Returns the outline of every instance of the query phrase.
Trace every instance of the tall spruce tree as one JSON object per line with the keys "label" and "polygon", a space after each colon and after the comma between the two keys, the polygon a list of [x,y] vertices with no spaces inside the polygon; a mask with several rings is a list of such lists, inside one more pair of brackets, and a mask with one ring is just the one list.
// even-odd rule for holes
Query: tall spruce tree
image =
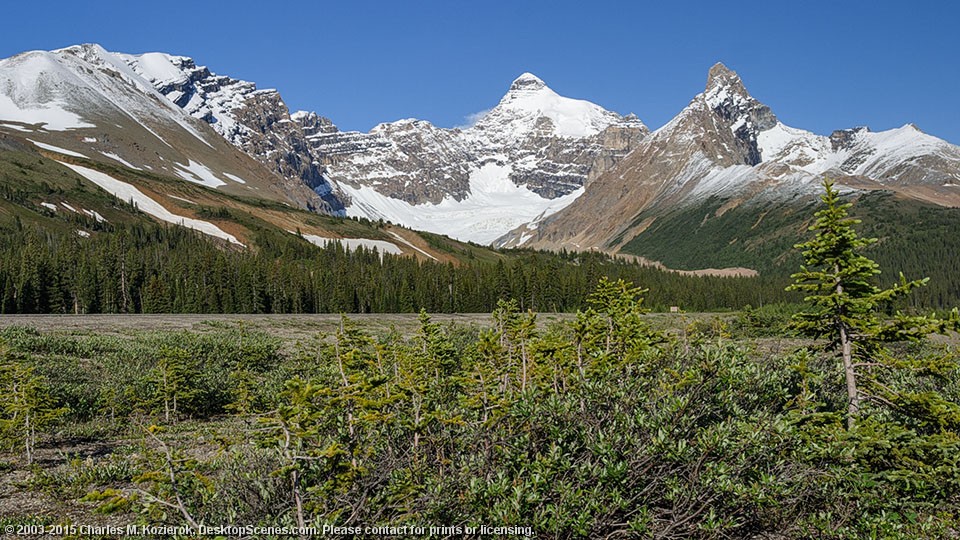
{"label": "tall spruce tree", "polygon": [[853,428],[860,413],[862,390],[858,384],[858,370],[880,359],[883,351],[882,342],[902,340],[917,340],[930,333],[943,329],[944,323],[932,317],[908,316],[898,312],[890,321],[880,317],[880,309],[896,298],[910,293],[914,288],[925,285],[929,278],[907,281],[901,273],[899,283],[883,290],[875,285],[875,276],[881,273],[878,264],[861,253],[866,247],[876,242],[876,238],[860,238],[853,227],[861,221],[847,216],[852,203],[842,203],[838,191],[830,180],[825,179],[822,184],[826,193],[820,198],[825,206],[815,214],[815,222],[809,229],[817,232],[812,239],[793,247],[803,250],[804,264],[799,272],[790,276],[795,282],[786,289],[804,292],[810,309],[795,315],[792,326],[803,334],[816,338],[829,338],[828,350],[839,351],[842,358],[848,399],[847,416],[848,430]]}

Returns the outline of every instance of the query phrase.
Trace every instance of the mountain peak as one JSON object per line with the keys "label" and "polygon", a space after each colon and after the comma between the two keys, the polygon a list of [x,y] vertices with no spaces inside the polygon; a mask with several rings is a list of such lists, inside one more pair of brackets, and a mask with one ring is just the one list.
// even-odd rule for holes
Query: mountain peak
{"label": "mountain peak", "polygon": [[525,72],[515,79],[511,85],[510,91],[527,90],[538,90],[547,87],[543,80],[529,72]]}
{"label": "mountain peak", "polygon": [[735,71],[731,70],[722,63],[718,62],[711,67],[708,73],[706,88],[708,93],[712,90],[723,88],[729,88],[745,94],[746,92],[741,79]]}

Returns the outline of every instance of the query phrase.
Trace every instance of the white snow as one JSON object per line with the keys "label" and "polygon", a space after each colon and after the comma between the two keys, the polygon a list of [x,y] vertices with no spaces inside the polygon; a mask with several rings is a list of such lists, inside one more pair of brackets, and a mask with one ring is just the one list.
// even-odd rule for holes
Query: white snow
{"label": "white snow", "polygon": [[136,57],[140,70],[140,74],[152,82],[166,82],[177,81],[185,79],[185,74],[171,61],[171,57],[165,54],[153,52],[155,53],[146,53]]}
{"label": "white snow", "polygon": [[93,218],[99,223],[107,222],[107,220],[100,214],[96,211],[93,211],[84,209],[82,212]]}
{"label": "white snow", "polygon": [[749,182],[751,177],[755,174],[754,168],[747,165],[736,165],[728,167],[715,168],[701,178],[692,193],[695,194],[714,195],[719,194],[729,189],[734,189]]}
{"label": "white snow", "polygon": [[238,176],[234,175],[230,173],[224,172],[223,175],[232,180],[241,184],[246,184],[247,182],[242,178]]}
{"label": "white snow", "polygon": [[33,139],[26,139],[39,148],[60,153],[66,155],[83,158],[88,158],[85,155],[72,151],[48,144],[32,140]]}
{"label": "white snow", "polygon": [[232,243],[243,246],[236,237],[224,231],[214,224],[204,221],[174,214],[132,185],[95,170],[80,166],[61,162],[61,164],[73,170],[82,176],[93,182],[119,199],[132,202],[142,211],[162,221],[172,223],[196,230],[208,235],[224,239]]}
{"label": "white snow", "polygon": [[81,140],[85,143],[96,143],[97,141],[97,139],[92,137],[85,137]]}
{"label": "white snow", "polygon": [[[4,123],[0,123],[0,127],[12,129],[23,132],[27,132],[29,133],[33,131],[31,130],[19,125],[13,124]],[[0,96],[0,99],[2,99],[2,96]],[[0,112],[0,115],[2,115],[2,112]]]}
{"label": "white snow", "polygon": [[908,124],[899,128],[878,132],[863,132],[863,143],[868,144],[874,149],[873,155],[855,170],[853,174],[859,174],[871,176],[879,176],[891,168],[903,162],[923,155],[936,154],[950,144],[942,140],[919,131],[915,126]]}
{"label": "white snow", "polygon": [[[44,103],[31,103],[19,104],[12,99],[8,95],[0,94],[0,119],[30,124],[42,124],[44,129],[50,131],[61,131],[72,129],[94,127],[94,125],[82,121],[79,115],[65,109],[64,104],[58,101],[52,101]],[[0,67],[0,87],[4,81],[4,70]],[[6,126],[23,131],[27,130],[18,126],[3,124]]]}
{"label": "white snow", "polygon": [[[496,107],[484,115],[467,131],[484,130],[492,124],[506,124],[506,138],[513,139],[525,137],[533,131],[538,120],[543,117],[549,118],[553,125],[553,134],[560,137],[573,138],[581,138],[597,134],[611,124],[621,120],[619,116],[591,102],[560,96],[532,74],[524,73],[515,81],[513,86]],[[523,86],[516,87],[519,82]]]}
{"label": "white snow", "polygon": [[65,202],[63,202],[59,203],[64,207],[71,211],[75,213],[79,213],[74,207],[69,204]]}
{"label": "white snow", "polygon": [[563,197],[552,199],[544,199],[524,186],[517,186],[508,178],[513,166],[487,163],[478,169],[474,169],[470,178],[470,195],[461,202],[449,197],[437,204],[412,205],[404,201],[390,198],[367,186],[355,188],[344,183],[340,186],[353,200],[353,204],[347,208],[347,215],[387,220],[409,228],[443,234],[461,240],[489,244],[513,229],[541,215],[548,216],[567,206],[583,193],[584,189],[580,188]]}
{"label": "white snow", "polygon": [[761,154],[762,161],[767,162],[774,160],[781,162],[808,167],[813,163],[825,159],[831,151],[830,143],[827,137],[819,136],[807,131],[790,127],[778,122],[775,126],[758,134],[757,139],[757,144]]}
{"label": "white snow", "polygon": [[324,247],[331,242],[339,242],[348,249],[355,250],[360,247],[368,249],[372,249],[376,248],[380,253],[402,254],[402,250],[393,243],[385,241],[368,239],[346,238],[331,238],[308,234],[301,234],[304,239],[320,247]]}
{"label": "white snow", "polygon": [[176,170],[176,174],[188,181],[209,187],[216,188],[227,183],[216,177],[212,171],[203,165],[192,160],[188,160],[188,164],[185,166],[179,163],[175,163]]}
{"label": "white snow", "polygon": [[41,202],[40,205],[44,207],[53,211],[57,211],[58,210],[57,206],[51,203],[45,202]]}
{"label": "white snow", "polygon": [[189,203],[190,204],[196,204],[194,201],[184,198],[173,195],[167,194],[167,197]]}
{"label": "white snow", "polygon": [[879,180],[891,180],[885,176],[890,170],[903,163],[924,155],[941,155],[949,159],[951,145],[940,139],[923,133],[910,124],[898,128],[876,133],[863,129],[853,132],[847,147],[834,150],[829,138],[778,123],[774,128],[758,133],[757,142],[764,162],[773,161],[791,166],[798,172],[803,172],[818,176],[829,175],[858,175],[869,176]]}
{"label": "white snow", "polygon": [[84,230],[79,230],[79,229],[75,231],[77,235],[83,238],[88,238],[92,235],[90,233]]}
{"label": "white snow", "polygon": [[125,166],[131,169],[138,170],[142,170],[142,169],[128,162],[119,156],[115,154],[107,152],[100,152],[105,156],[119,162]]}

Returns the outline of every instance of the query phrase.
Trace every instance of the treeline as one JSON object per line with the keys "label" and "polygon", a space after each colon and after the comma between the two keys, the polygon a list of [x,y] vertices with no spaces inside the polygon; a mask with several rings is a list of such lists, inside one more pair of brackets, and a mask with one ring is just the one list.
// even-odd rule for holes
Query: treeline
{"label": "treeline", "polygon": [[0,313],[324,313],[413,312],[423,309],[433,312],[490,312],[500,299],[516,299],[522,309],[562,313],[580,309],[587,294],[601,276],[632,281],[650,288],[649,306],[656,310],[674,306],[693,311],[730,309],[785,300],[784,280],[684,276],[617,260],[601,254],[550,254],[531,252],[508,252],[496,260],[467,259],[463,264],[442,263],[380,253],[366,249],[348,250],[336,243],[320,249],[299,238],[263,229],[256,234],[254,249],[240,250],[220,247],[198,233],[182,228],[148,224],[115,224],[109,230],[84,239],[69,233],[18,226],[0,230]]}

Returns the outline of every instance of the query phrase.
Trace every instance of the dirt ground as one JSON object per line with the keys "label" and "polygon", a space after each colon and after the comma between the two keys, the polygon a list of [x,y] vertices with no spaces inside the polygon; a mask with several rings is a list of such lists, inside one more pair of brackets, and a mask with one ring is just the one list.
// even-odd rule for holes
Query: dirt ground
{"label": "dirt ground", "polygon": [[[102,315],[0,315],[0,328],[17,325],[34,328],[42,332],[84,333],[93,332],[108,334],[128,335],[145,331],[168,331],[185,330],[203,332],[241,324],[253,330],[260,330],[284,339],[298,339],[311,336],[319,332],[334,332],[340,321],[340,314],[291,314],[269,315],[233,314],[184,314],[128,315],[106,314]],[[417,314],[348,314],[348,318],[356,323],[362,329],[373,333],[388,330],[392,327],[405,334],[418,328]],[[432,321],[445,324],[488,326],[492,320],[489,313],[475,314],[431,314]],[[538,314],[538,322],[543,323],[573,317],[567,314]]]}

